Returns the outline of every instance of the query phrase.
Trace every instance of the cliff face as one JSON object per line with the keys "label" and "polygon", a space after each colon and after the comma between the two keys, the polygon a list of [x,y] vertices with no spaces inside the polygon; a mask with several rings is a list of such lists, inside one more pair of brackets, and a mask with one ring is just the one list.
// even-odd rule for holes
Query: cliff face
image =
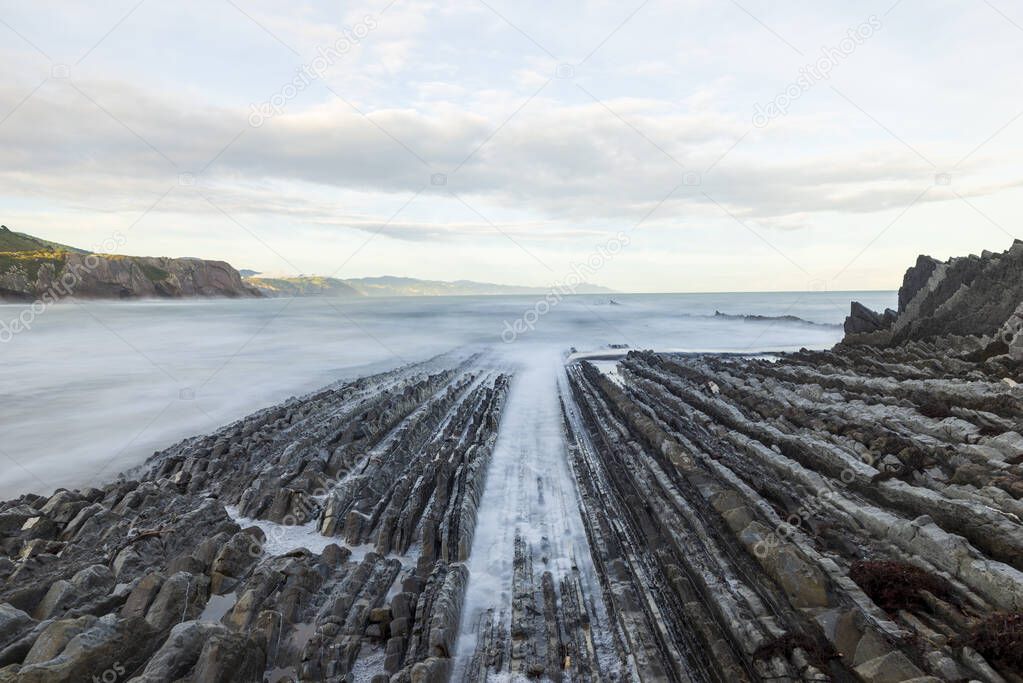
{"label": "cliff face", "polygon": [[261,297],[257,289],[245,283],[238,272],[227,262],[186,258],[127,257],[123,256],[75,253],[60,251],[0,252],[0,299],[15,300],[54,300],[72,296],[80,298],[116,298],[121,299],[155,297],[164,298],[205,297]]}
{"label": "cliff face", "polygon": [[1019,334],[1023,319],[1023,241],[1016,240],[1009,250],[998,254],[985,251],[982,255],[955,258],[942,262],[927,256],[920,256],[915,265],[906,272],[899,294],[899,310],[876,315],[855,301],[845,326],[847,345],[897,346],[911,341],[928,341],[948,337],[976,337],[989,354],[1007,353],[1016,358],[1023,358],[1023,337]]}

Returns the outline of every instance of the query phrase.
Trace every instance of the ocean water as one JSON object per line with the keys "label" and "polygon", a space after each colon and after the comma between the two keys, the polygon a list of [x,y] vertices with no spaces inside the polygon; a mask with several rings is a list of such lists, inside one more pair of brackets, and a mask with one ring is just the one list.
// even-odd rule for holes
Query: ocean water
{"label": "ocean water", "polygon": [[[334,382],[415,362],[461,347],[487,347],[520,365],[545,364],[567,351],[599,351],[613,345],[664,350],[752,352],[825,348],[839,341],[850,300],[858,300],[875,309],[896,305],[895,292],[781,293],[614,295],[578,295],[556,300],[529,296],[366,299],[299,299],[106,302],[66,302],[30,317],[31,329],[0,338],[0,500],[27,492],[48,493],[57,488],[100,484],[182,438],[211,431],[257,409]],[[757,322],[714,317],[715,310],[734,315],[795,316],[815,324],[784,321]],[[0,323],[9,323],[26,311],[21,304],[0,304]]]}

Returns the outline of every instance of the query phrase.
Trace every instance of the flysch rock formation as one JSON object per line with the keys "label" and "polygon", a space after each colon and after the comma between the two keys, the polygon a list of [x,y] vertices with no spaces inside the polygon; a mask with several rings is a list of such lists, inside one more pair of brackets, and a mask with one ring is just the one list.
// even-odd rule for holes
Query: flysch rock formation
{"label": "flysch rock formation", "polygon": [[548,384],[537,380],[549,370],[537,363],[518,374],[492,354],[453,354],[296,398],[156,454],[144,466],[101,488],[23,496],[0,507],[0,681],[254,682],[629,681],[683,682],[816,681],[1020,683],[1023,678],[1023,361],[1018,353],[1023,245],[1005,252],[941,264],[923,256],[907,275],[896,310],[877,315],[854,303],[844,341],[832,350],[750,356],[632,351],[619,361],[571,361]]}
{"label": "flysch rock formation", "polygon": [[212,435],[191,439],[155,455],[138,473],[98,489],[60,491],[47,498],[28,494],[0,506],[0,539],[5,557],[0,562],[0,681],[85,681],[108,676],[137,683],[164,681],[252,681],[443,680],[451,661],[467,574],[463,563],[472,544],[477,506],[507,386],[507,377],[469,359],[403,369],[338,386],[257,413]]}
{"label": "flysch rock formation", "polygon": [[[1023,436],[1023,391],[1003,380],[1005,368],[948,358],[934,345],[914,343],[897,348],[804,352],[776,360],[631,352],[611,378],[586,362],[569,369],[580,414],[570,422],[575,440],[574,465],[582,490],[587,528],[611,612],[618,619],[628,660],[639,679],[680,681],[837,680],[892,681],[1018,681],[1023,597]],[[1001,650],[990,635],[1007,631],[1003,624],[1016,624],[1007,639],[1017,650]]]}

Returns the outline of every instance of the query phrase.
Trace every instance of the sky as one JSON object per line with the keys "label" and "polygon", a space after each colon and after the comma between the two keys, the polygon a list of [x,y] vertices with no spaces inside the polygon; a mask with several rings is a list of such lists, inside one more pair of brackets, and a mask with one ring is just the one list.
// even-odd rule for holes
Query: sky
{"label": "sky", "polygon": [[124,254],[215,258],[268,274],[361,277],[383,274],[529,285],[563,285],[581,270],[588,281],[625,292],[895,289],[920,252],[941,258],[1009,248],[1023,212],[1023,95],[1018,86],[1023,58],[1023,8],[1007,0],[790,0],[682,0],[547,2],[500,0],[304,2],[257,0],[37,2],[0,1],[0,222],[19,231],[94,250],[116,238]]}

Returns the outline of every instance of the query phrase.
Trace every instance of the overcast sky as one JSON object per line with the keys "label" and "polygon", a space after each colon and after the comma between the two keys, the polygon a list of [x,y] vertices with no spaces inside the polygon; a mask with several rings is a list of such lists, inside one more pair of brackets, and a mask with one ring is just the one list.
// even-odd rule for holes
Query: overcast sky
{"label": "overcast sky", "polygon": [[729,0],[542,2],[484,0],[283,3],[264,0],[17,2],[0,0],[0,197],[3,222],[11,228],[89,249],[118,231],[128,237],[121,253],[218,258],[274,274],[312,273],[348,277],[388,274],[540,285],[560,282],[619,231],[629,233],[629,245],[604,262],[589,280],[621,291],[700,291],[893,289],[918,252],[944,257],[1009,247],[1023,213],[1023,91],[1023,8],[1008,0],[795,1]]}

